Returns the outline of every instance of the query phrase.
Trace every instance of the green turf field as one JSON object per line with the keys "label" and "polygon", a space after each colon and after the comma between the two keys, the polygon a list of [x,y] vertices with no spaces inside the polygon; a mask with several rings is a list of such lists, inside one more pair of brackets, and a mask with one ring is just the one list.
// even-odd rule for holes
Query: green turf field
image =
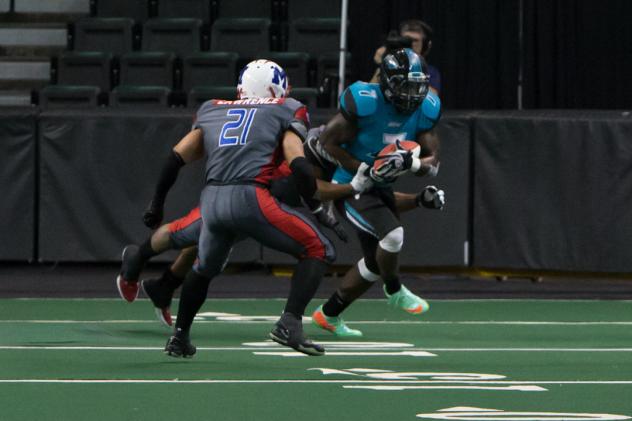
{"label": "green turf field", "polygon": [[267,334],[283,305],[283,300],[208,300],[191,334],[199,353],[191,360],[171,359],[161,352],[170,331],[159,325],[147,300],[130,304],[117,300],[33,300],[0,300],[0,420],[276,420],[404,420],[427,419],[470,420],[611,420],[632,418],[632,301],[544,301],[530,300],[432,301],[429,314],[417,318],[388,308],[383,300],[357,302],[346,314],[351,325],[364,331],[365,338],[343,342],[307,324],[307,332],[315,341],[326,341],[328,356],[306,357],[267,341]]}

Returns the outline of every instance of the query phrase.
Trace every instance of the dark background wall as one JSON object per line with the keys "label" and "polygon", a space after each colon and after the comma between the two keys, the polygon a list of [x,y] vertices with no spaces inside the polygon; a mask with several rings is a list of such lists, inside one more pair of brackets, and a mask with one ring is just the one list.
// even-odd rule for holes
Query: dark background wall
{"label": "dark background wall", "polygon": [[523,108],[593,108],[616,109],[630,108],[632,92],[632,26],[628,23],[632,12],[632,2],[624,0],[431,0],[351,0],[349,14],[351,21],[349,39],[355,74],[360,79],[368,79],[375,68],[372,60],[374,51],[383,41],[389,29],[396,28],[402,19],[421,18],[434,28],[433,48],[428,60],[441,70],[443,81],[442,100],[446,108],[493,109],[517,108],[520,68],[523,75]]}

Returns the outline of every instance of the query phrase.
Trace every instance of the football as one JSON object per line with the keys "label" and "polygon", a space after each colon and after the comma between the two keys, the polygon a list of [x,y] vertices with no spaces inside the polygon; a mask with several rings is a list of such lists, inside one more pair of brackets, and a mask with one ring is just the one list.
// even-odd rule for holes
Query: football
{"label": "football", "polygon": [[[388,157],[397,151],[397,143],[393,143],[386,146],[378,153],[374,162],[373,167],[376,170],[386,163]],[[413,157],[419,158],[421,150],[421,146],[415,141],[402,140],[398,142],[400,150],[404,150],[412,152]]]}

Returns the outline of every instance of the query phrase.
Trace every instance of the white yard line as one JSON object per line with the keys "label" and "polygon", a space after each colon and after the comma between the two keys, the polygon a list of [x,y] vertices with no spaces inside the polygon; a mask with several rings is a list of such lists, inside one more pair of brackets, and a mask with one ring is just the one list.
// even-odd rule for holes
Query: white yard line
{"label": "white yard line", "polygon": [[[346,320],[350,324],[375,325],[510,325],[559,326],[591,326],[595,325],[632,326],[632,321],[497,321],[493,320],[487,321],[429,321],[407,320],[376,320],[372,321],[364,320],[360,321]],[[7,320],[0,320],[0,324],[24,323],[25,324],[154,324],[158,325],[157,320],[131,320],[127,319],[97,320],[54,320],[32,319]],[[195,320],[196,324],[263,324],[270,324],[270,320]],[[251,316],[254,317],[263,317],[261,316]]]}
{"label": "white yard line", "polygon": [[[430,352],[632,352],[632,348],[520,348],[413,348],[404,347],[397,348],[397,352],[417,353]],[[2,345],[0,350],[39,350],[94,351],[162,351],[164,347],[122,346],[59,346],[51,345],[47,346],[27,345]],[[280,346],[274,347],[197,347],[197,351],[270,351],[268,352],[257,352],[262,355],[266,354],[273,355],[279,350],[287,349]],[[333,351],[340,351],[340,355],[354,353],[358,355],[365,355],[370,356],[372,351],[395,351],[393,347],[350,348],[347,346],[336,347],[335,345],[328,345],[327,349]],[[304,355],[299,353],[292,353],[298,356]],[[336,354],[329,353],[331,356]]]}
{"label": "white yard line", "polygon": [[583,381],[417,381],[411,380],[407,381],[361,380],[317,380],[295,379],[253,379],[249,380],[229,379],[209,379],[191,380],[169,379],[0,379],[0,384],[23,383],[59,383],[96,384],[119,383],[158,384],[266,384],[285,383],[290,384],[294,383],[305,384],[348,384],[359,385],[363,384],[392,385],[420,385],[427,384],[442,385],[449,384],[472,385],[557,385],[563,384],[576,385],[632,385],[632,381],[587,380]]}

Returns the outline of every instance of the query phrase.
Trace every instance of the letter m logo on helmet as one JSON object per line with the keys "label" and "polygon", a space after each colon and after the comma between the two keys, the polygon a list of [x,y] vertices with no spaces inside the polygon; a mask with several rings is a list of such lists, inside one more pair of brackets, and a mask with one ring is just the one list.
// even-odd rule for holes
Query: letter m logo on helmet
{"label": "letter m logo on helmet", "polygon": [[273,71],[273,76],[272,83],[275,84],[280,85],[283,89],[287,89],[287,77],[285,71],[281,68],[277,66],[274,66]]}

